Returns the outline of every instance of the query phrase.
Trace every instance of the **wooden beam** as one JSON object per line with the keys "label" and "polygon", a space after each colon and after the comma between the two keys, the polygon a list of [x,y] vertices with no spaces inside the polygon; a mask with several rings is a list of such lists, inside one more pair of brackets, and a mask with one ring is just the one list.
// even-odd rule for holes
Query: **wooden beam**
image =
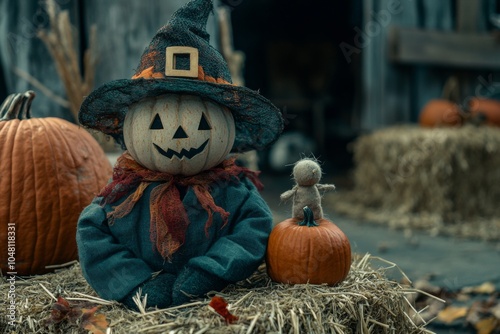
{"label": "wooden beam", "polygon": [[423,64],[450,67],[456,67],[466,69],[500,69],[500,44],[497,37],[493,35],[474,33],[458,33],[435,31],[427,31],[394,27],[389,33],[389,55],[391,60],[398,63],[407,64]]}
{"label": "wooden beam", "polygon": [[478,31],[478,22],[480,6],[480,0],[457,0],[457,7],[456,28],[457,32],[466,33],[472,33]]}

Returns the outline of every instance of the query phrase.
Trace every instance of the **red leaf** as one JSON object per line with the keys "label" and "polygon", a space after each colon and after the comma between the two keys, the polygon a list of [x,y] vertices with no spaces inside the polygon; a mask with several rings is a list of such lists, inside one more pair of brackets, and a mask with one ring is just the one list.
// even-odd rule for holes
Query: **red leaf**
{"label": "red leaf", "polygon": [[79,316],[80,312],[79,308],[72,308],[67,300],[59,296],[56,302],[52,306],[51,314],[49,318],[45,321],[49,324],[59,323],[66,319],[72,322],[76,322]]}
{"label": "red leaf", "polygon": [[229,312],[227,308],[228,304],[223,297],[214,296],[209,304],[209,306],[213,308],[216,312],[224,318],[227,324],[235,323],[238,319],[238,317],[233,315]]}
{"label": "red leaf", "polygon": [[66,308],[70,308],[70,305],[68,301],[63,298],[64,297],[59,296],[56,303],[55,302],[54,306],[58,305]]}
{"label": "red leaf", "polygon": [[109,324],[104,315],[102,314],[95,315],[95,313],[98,309],[98,306],[87,309],[74,305],[70,305],[68,301],[61,297],[58,297],[58,300],[52,306],[51,314],[48,319],[45,320],[45,325],[57,324],[66,321],[72,324],[78,324],[80,319],[82,328],[92,332],[94,334],[105,334]]}

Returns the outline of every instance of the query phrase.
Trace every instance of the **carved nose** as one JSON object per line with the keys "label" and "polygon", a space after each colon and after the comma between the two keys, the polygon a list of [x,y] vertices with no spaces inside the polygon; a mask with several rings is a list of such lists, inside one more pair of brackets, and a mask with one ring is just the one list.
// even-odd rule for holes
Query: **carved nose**
{"label": "carved nose", "polygon": [[188,136],[181,126],[179,126],[175,133],[173,137],[173,139],[177,139],[188,138]]}

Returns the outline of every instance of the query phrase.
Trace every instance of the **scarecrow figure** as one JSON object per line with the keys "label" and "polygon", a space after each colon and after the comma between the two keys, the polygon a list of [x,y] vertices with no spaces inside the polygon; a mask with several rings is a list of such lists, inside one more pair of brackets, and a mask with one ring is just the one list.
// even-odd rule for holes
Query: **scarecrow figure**
{"label": "scarecrow figure", "polygon": [[220,290],[229,284],[249,277],[263,260],[272,222],[271,212],[257,190],[260,186],[256,173],[235,164],[233,158],[227,158],[229,153],[263,148],[275,141],[283,129],[283,121],[279,110],[255,91],[232,85],[227,65],[220,54],[209,45],[209,36],[205,29],[207,19],[213,7],[211,0],[193,0],[177,11],[166,25],[160,29],[144,52],[135,75],[130,79],[112,81],[95,90],[83,102],[79,115],[81,124],[111,135],[127,150],[118,159],[110,182],[81,214],[78,225],[77,238],[80,260],[84,276],[97,293],[105,299],[120,301],[134,309],[133,297],[139,292],[147,296],[147,305],[162,308],[183,303],[214,290]]}
{"label": "scarecrow figure", "polygon": [[296,163],[293,169],[293,177],[296,183],[296,185],[290,190],[286,191],[280,195],[280,199],[283,201],[293,198],[293,205],[292,209],[293,213],[293,217],[300,219],[304,219],[304,207],[309,207],[312,211],[314,217],[318,219],[323,217],[323,212],[321,204],[321,192],[336,190],[334,184],[319,184],[322,174],[321,168],[318,162],[312,159],[304,158]]}

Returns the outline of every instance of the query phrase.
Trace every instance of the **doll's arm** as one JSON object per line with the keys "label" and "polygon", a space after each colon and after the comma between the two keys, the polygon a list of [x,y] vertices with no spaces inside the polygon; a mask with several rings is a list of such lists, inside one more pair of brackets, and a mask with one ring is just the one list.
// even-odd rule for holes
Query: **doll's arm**
{"label": "doll's arm", "polygon": [[283,201],[287,200],[295,194],[297,190],[297,186],[295,186],[291,189],[286,191],[280,195],[280,199]]}
{"label": "doll's arm", "polygon": [[335,190],[336,189],[334,185],[332,184],[318,184],[316,185],[318,190],[323,192]]}
{"label": "doll's arm", "polygon": [[265,255],[268,237],[272,227],[272,216],[270,210],[253,185],[248,184],[240,187],[239,191],[227,194],[226,210],[232,214],[227,227],[231,233],[217,240],[205,255],[192,258],[181,272],[177,279],[173,290],[172,301],[174,305],[187,302],[191,299],[184,293],[193,296],[202,296],[208,292],[214,290],[219,291],[229,284],[248,278],[262,262]]}
{"label": "doll's arm", "polygon": [[[84,277],[99,295],[106,299],[119,301],[132,294],[141,286],[146,286],[151,280],[152,270],[147,263],[133,255],[125,245],[119,244],[109,230],[105,211],[98,203],[100,198],[96,198],[89,206],[84,209],[79,219],[77,231],[77,238],[79,257]],[[148,294],[148,301],[153,293],[153,291]],[[170,304],[170,290],[167,297]],[[148,285],[159,285],[160,279],[157,283]],[[143,294],[148,293],[143,288]],[[130,307],[134,306],[126,304]]]}

